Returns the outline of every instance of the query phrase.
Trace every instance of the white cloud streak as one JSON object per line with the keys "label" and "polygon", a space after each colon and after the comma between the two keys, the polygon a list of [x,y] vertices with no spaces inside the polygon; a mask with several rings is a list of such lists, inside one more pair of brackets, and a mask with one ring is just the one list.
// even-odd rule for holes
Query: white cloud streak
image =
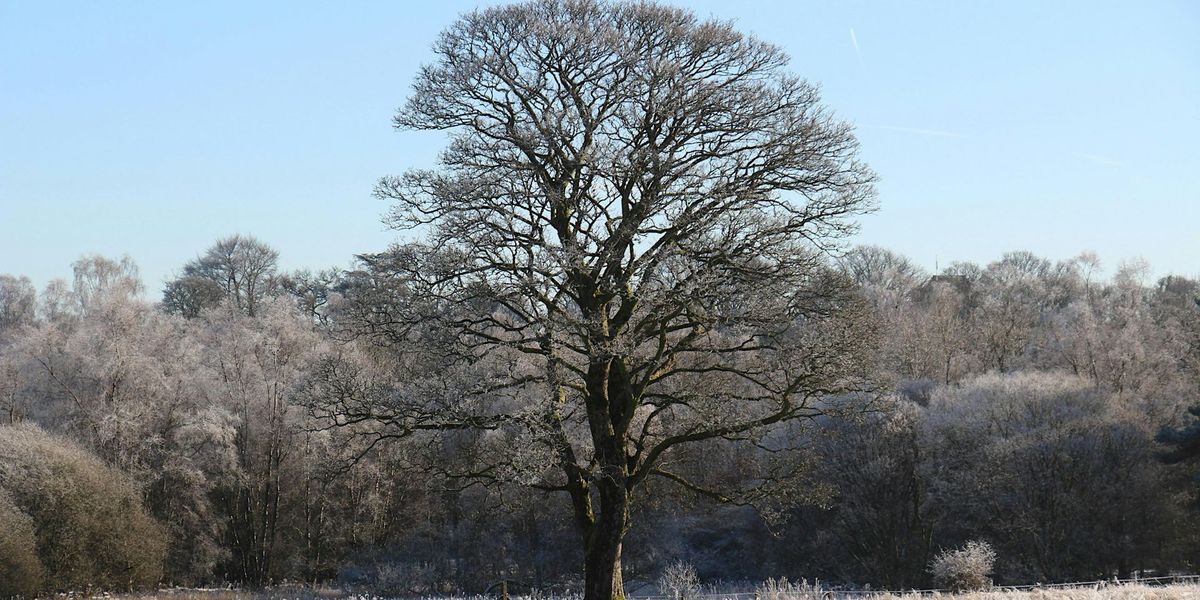
{"label": "white cloud streak", "polygon": [[856,34],[853,28],[850,28],[850,36],[851,42],[859,62],[861,68],[865,68],[865,65],[858,42]]}

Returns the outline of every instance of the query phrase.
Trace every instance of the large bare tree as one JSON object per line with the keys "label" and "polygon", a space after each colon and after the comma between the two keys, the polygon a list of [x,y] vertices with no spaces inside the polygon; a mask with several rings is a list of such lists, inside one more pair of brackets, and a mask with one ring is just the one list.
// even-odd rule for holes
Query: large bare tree
{"label": "large bare tree", "polygon": [[726,444],[755,445],[767,456],[787,446],[787,425],[826,412],[831,398],[856,388],[863,331],[850,283],[827,265],[826,254],[855,226],[851,218],[874,207],[873,173],[860,161],[853,131],[820,104],[816,87],[786,71],[787,57],[777,47],[738,32],[729,23],[699,20],[692,13],[653,3],[539,0],[468,13],[441,34],[395,123],[401,129],[450,131],[451,139],[436,170],[415,170],[381,181],[376,193],[395,204],[389,220],[398,228],[417,228],[428,237],[367,260],[403,284],[404,306],[366,312],[394,347],[411,350],[407,376],[431,355],[419,341],[451,339],[452,365],[429,375],[442,384],[381,385],[363,380],[359,371],[333,360],[323,369],[317,411],[340,425],[355,425],[383,440],[425,431],[484,430],[512,441],[507,448],[478,453],[472,475],[482,479],[510,477],[543,490],[566,493],[583,538],[586,599],[599,600],[622,597],[621,554],[635,492],[653,477],[723,501],[746,501],[791,470],[779,466],[747,479],[753,489],[721,489],[720,481],[682,463],[687,445],[720,452]]}

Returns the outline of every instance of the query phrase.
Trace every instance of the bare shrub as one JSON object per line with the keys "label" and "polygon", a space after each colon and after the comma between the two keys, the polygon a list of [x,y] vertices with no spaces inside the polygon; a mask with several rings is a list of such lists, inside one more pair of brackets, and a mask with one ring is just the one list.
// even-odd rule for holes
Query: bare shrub
{"label": "bare shrub", "polygon": [[683,561],[674,561],[661,572],[658,583],[660,593],[674,600],[690,600],[698,594],[700,587],[700,581],[697,573],[693,566]]}
{"label": "bare shrub", "polygon": [[805,579],[798,582],[790,582],[785,578],[775,579],[769,578],[755,590],[755,600],[824,600],[830,596],[819,582],[815,580],[811,583]]}
{"label": "bare shrub", "polygon": [[161,528],[146,512],[137,489],[130,479],[87,452],[30,425],[0,426],[0,489],[11,496],[12,504],[29,518],[36,536],[37,557],[43,568],[41,591],[124,590],[155,586],[161,578],[165,541]]}
{"label": "bare shrub", "polygon": [[937,585],[955,592],[979,591],[991,588],[991,576],[997,554],[986,541],[973,540],[968,542],[961,548],[944,550],[935,557],[931,563],[929,569]]}
{"label": "bare shrub", "polygon": [[37,557],[33,523],[32,519],[18,508],[7,493],[0,489],[0,598],[31,598],[41,587],[41,564]]}

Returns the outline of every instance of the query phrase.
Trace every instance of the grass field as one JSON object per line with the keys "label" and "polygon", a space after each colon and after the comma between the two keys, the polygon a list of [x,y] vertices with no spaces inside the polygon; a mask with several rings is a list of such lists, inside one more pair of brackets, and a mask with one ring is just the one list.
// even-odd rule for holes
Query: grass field
{"label": "grass field", "polygon": [[[914,600],[918,598],[952,598],[958,600],[1200,600],[1200,584],[1185,584],[1163,585],[1126,584],[1096,587],[1020,590],[1003,590],[957,594],[933,592],[887,593],[845,592],[818,590],[799,591],[786,594],[771,593],[761,596],[756,600]],[[164,590],[160,592],[118,596],[103,596],[118,600],[386,600],[375,595],[350,593],[334,589],[278,588],[264,591],[234,590]],[[419,600],[497,600],[496,596],[426,596]],[[549,596],[513,596],[511,600],[558,600]],[[693,600],[722,600],[722,595],[700,595]],[[755,600],[753,596],[731,596],[729,600]],[[560,600],[579,600],[569,596]],[[631,596],[629,600],[637,600],[638,596]]]}

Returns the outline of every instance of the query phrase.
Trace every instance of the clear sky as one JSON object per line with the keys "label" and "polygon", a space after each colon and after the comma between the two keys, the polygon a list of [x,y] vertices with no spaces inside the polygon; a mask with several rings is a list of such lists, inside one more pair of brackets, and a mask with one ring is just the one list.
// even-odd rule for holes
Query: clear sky
{"label": "clear sky", "polygon": [[[30,275],[39,286],[54,277],[70,277],[69,264],[83,253],[132,256],[140,265],[152,296],[171,273],[222,235],[249,232],[279,249],[284,268],[346,266],[354,253],[380,250],[397,237],[379,222],[386,207],[370,196],[377,178],[432,163],[444,139],[438,135],[395,132],[388,123],[439,30],[478,2],[76,2],[0,0],[0,272]],[[879,172],[881,211],[865,219],[857,241],[887,246],[930,268],[957,260],[988,262],[1008,250],[1025,249],[1056,259],[1095,249],[1110,268],[1126,257],[1144,256],[1159,273],[1200,274],[1200,2],[1000,1],[892,2],[679,2],[702,15],[733,19],[741,28],[788,50],[796,72],[822,85],[825,100],[842,118],[857,124],[865,159]]]}

